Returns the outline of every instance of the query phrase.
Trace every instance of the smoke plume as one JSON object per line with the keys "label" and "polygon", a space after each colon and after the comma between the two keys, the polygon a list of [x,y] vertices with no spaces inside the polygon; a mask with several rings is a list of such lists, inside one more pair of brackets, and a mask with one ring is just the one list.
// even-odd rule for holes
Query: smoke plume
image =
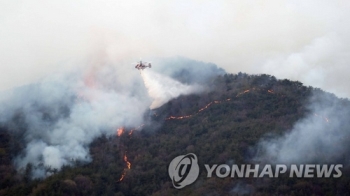
{"label": "smoke plume", "polygon": [[[28,163],[32,164],[33,168],[33,177],[44,177],[49,174],[46,169],[59,169],[64,165],[74,165],[75,161],[86,162],[91,160],[89,153],[89,145],[93,139],[102,135],[102,134],[111,135],[115,134],[116,128],[123,126],[131,127],[142,123],[142,118],[144,111],[148,109],[150,102],[141,80],[136,78],[121,83],[119,70],[109,66],[105,66],[100,68],[94,68],[92,73],[79,74],[79,72],[58,74],[52,75],[35,84],[25,86],[12,90],[11,95],[9,91],[3,92],[8,97],[1,101],[1,109],[0,122],[9,129],[10,133],[15,135],[24,142],[24,150],[13,160],[18,169],[25,168]],[[127,88],[133,90],[128,92]]]}
{"label": "smoke plume", "polygon": [[117,60],[126,59],[132,61],[140,57],[155,56],[167,57],[179,55],[208,62],[214,62],[232,74],[240,71],[252,74],[264,73],[274,75],[278,78],[286,78],[300,81],[305,84],[318,87],[345,97],[350,97],[349,83],[350,39],[350,11],[350,2],[346,0],[325,1],[313,0],[306,1],[300,0],[241,1],[235,0],[198,1],[170,0],[165,2],[158,0],[105,0],[101,1],[85,0],[82,6],[67,0],[55,0],[43,2],[39,0],[27,1],[0,1],[0,65],[0,90],[29,83],[55,71],[59,67],[68,67],[72,65],[62,65],[62,61],[79,60],[88,56],[97,44],[108,44],[108,53],[114,55]]}
{"label": "smoke plume", "polygon": [[[170,65],[165,63],[161,64],[154,63],[153,66],[167,73],[168,75],[148,70],[141,71],[141,77],[133,65],[126,65],[113,61],[105,55],[99,55],[91,65],[83,66],[74,70],[51,74],[35,83],[1,92],[0,109],[0,125],[8,130],[16,139],[22,143],[22,149],[13,160],[18,170],[24,170],[28,164],[32,165],[32,178],[42,178],[50,175],[52,170],[58,170],[65,165],[75,165],[76,161],[83,162],[90,162],[89,145],[94,139],[104,134],[108,136],[115,135],[118,127],[135,127],[144,123],[144,115],[149,108],[153,109],[182,94],[196,93],[203,89],[196,80],[191,84],[184,84],[172,77],[172,75],[184,70],[180,65],[190,60],[181,60],[171,64],[171,70],[165,69]],[[195,77],[209,78],[210,72],[200,73],[187,71],[187,76],[183,79]],[[187,65],[189,70],[194,66],[201,67],[201,63]]]}
{"label": "smoke plume", "polygon": [[284,163],[288,164],[295,163],[332,163],[337,162],[348,163],[349,153],[350,124],[348,120],[350,116],[350,102],[347,100],[339,99],[332,95],[324,93],[316,92],[310,100],[310,105],[308,106],[309,112],[307,116],[296,123],[291,130],[284,134],[284,135],[261,140],[258,146],[259,150],[256,160],[275,163]]}

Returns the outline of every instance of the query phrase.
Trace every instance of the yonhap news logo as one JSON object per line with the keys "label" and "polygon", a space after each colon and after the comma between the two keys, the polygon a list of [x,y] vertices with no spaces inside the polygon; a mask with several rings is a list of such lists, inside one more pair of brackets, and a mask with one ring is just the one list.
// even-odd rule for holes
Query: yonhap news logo
{"label": "yonhap news logo", "polygon": [[[277,178],[282,175],[286,175],[290,178],[339,178],[342,176],[342,172],[343,164],[275,164],[274,165],[268,164],[259,165],[261,164],[234,164],[230,165],[226,164],[212,164],[214,165],[204,164],[208,178],[215,176],[221,178],[229,177],[234,178],[266,178],[264,177],[273,178]],[[189,154],[177,156],[171,162],[168,169],[169,175],[175,188],[180,189],[195,182],[199,175],[199,168],[197,156],[190,152]]]}
{"label": "yonhap news logo", "polygon": [[192,153],[188,153],[190,154],[182,155],[178,156],[173,159],[170,164],[168,170],[169,175],[172,180],[173,186],[178,189],[180,189],[188,185],[193,183],[198,177],[199,173],[199,169],[198,160],[196,155]]}

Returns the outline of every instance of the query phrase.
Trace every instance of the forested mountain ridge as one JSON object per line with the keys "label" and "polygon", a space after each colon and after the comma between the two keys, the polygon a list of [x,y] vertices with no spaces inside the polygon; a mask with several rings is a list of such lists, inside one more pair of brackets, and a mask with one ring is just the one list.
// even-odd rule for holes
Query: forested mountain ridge
{"label": "forested mountain ridge", "polygon": [[[343,176],[338,179],[303,179],[282,177],[277,179],[258,179],[206,178],[205,173],[201,172],[199,178],[194,184],[179,190],[173,188],[168,173],[168,165],[174,157],[191,152],[198,155],[201,168],[204,162],[208,164],[233,163],[241,164],[248,163],[254,163],[254,158],[258,152],[256,147],[261,139],[265,137],[278,137],[292,130],[295,123],[309,115],[313,112],[309,105],[322,97],[336,101],[336,106],[347,110],[350,106],[348,99],[340,99],[333,95],[311,87],[305,87],[302,83],[288,80],[277,80],[274,76],[264,75],[250,75],[242,73],[237,74],[227,74],[213,78],[208,85],[208,90],[202,93],[178,97],[170,101],[161,107],[145,114],[146,124],[134,127],[125,127],[119,134],[112,137],[105,136],[96,139],[90,147],[92,158],[91,163],[83,163],[77,162],[75,167],[66,167],[43,180],[31,180],[29,175],[31,168],[30,164],[22,174],[16,171],[11,161],[21,148],[20,139],[8,132],[6,126],[2,126],[0,148],[0,170],[1,180],[0,195],[246,195],[348,195],[350,190],[349,168],[347,166],[347,151],[343,152],[342,158],[333,161],[344,163]],[[313,113],[326,123],[333,120],[331,116],[325,116]],[[128,163],[132,164],[128,170]],[[200,170],[205,171],[204,167]]]}

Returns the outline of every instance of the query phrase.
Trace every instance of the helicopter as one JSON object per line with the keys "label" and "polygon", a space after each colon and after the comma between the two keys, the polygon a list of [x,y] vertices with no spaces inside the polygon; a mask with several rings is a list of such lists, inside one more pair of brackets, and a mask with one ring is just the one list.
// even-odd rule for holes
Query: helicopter
{"label": "helicopter", "polygon": [[135,67],[136,69],[141,70],[142,70],[148,67],[151,68],[152,67],[151,63],[143,62],[140,60],[141,61],[137,63]]}

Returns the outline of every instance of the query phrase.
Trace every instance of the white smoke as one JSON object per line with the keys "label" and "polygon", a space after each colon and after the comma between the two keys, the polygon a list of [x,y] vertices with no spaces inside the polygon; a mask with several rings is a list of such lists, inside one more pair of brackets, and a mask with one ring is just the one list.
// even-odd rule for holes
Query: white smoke
{"label": "white smoke", "polygon": [[74,165],[75,161],[87,162],[91,160],[89,152],[89,145],[95,138],[104,134],[108,136],[115,134],[117,128],[122,126],[131,127],[139,125],[143,123],[143,114],[148,109],[150,102],[145,88],[140,77],[136,75],[129,80],[121,79],[123,74],[120,69],[109,66],[104,66],[97,68],[93,68],[91,73],[85,74],[75,73],[53,74],[38,83],[18,88],[10,91],[2,92],[8,96],[1,101],[0,123],[5,126],[10,130],[10,134],[16,134],[23,140],[25,148],[21,154],[15,158],[14,162],[18,169],[24,169],[29,162],[33,167],[33,177],[37,178],[44,177],[48,174],[46,172],[48,168],[58,170],[64,165]]}
{"label": "white smoke", "polygon": [[133,60],[140,57],[155,56],[166,57],[179,55],[208,62],[213,62],[231,73],[239,72],[272,74],[279,78],[287,78],[300,81],[307,85],[315,86],[348,98],[350,94],[348,86],[350,82],[348,61],[350,61],[350,1],[346,0],[323,1],[315,0],[281,0],[259,1],[226,0],[206,1],[169,0],[165,2],[160,0],[102,0],[83,0],[80,6],[75,1],[61,0],[44,1],[40,0],[25,1],[21,0],[0,1],[0,90],[29,83],[63,66],[61,62],[67,60],[79,60],[90,55],[91,50],[101,43],[109,44],[108,52],[115,55],[115,59],[126,59]]}
{"label": "white smoke", "polygon": [[[58,170],[65,165],[73,165],[77,162],[90,162],[89,146],[94,139],[104,134],[108,136],[115,135],[118,127],[135,127],[144,123],[144,115],[147,110],[155,108],[180,95],[200,92],[204,88],[197,84],[186,85],[168,76],[148,70],[143,70],[141,77],[133,66],[125,65],[114,61],[107,55],[98,54],[91,64],[74,70],[51,74],[36,83],[1,92],[0,109],[0,125],[6,127],[8,132],[23,143],[23,150],[13,161],[19,170],[25,169],[28,164],[32,164],[32,177],[37,178],[47,177],[52,169]],[[172,64],[171,70],[167,70],[167,74],[183,71],[183,67],[177,65],[190,60],[178,60],[176,64]],[[206,78],[219,73],[207,71],[200,74],[191,70],[186,77],[190,77],[194,74]],[[153,64],[157,67],[168,67],[167,64]],[[192,65],[199,67],[202,65],[197,63]]]}
{"label": "white smoke", "polygon": [[189,85],[183,84],[167,76],[159,74],[155,72],[148,70],[143,70],[145,71],[141,71],[141,74],[143,79],[149,95],[153,100],[152,105],[151,103],[150,109],[154,109],[159,107],[170,100],[179,96],[180,95],[186,95],[194,93],[198,93],[204,90],[204,87],[201,86],[197,84]]}
{"label": "white smoke", "polygon": [[265,161],[275,163],[284,163],[288,164],[295,163],[310,163],[314,162],[321,163],[334,163],[335,161],[348,162],[347,158],[349,154],[348,150],[349,146],[350,131],[349,130],[350,125],[348,121],[350,115],[349,110],[349,101],[345,100],[339,100],[334,96],[318,95],[314,95],[309,106],[309,114],[304,118],[298,121],[289,132],[281,136],[261,140],[258,146],[258,153],[255,159],[261,161]]}
{"label": "white smoke", "polygon": [[339,96],[345,97],[349,97],[349,90],[346,86],[341,84],[346,80],[348,73],[348,63],[350,59],[343,59],[345,58],[349,58],[350,50],[347,46],[349,42],[343,42],[346,39],[335,33],[329,33],[329,34],[316,38],[300,50],[266,60],[261,67],[263,72],[273,75],[280,78],[285,78],[302,81],[306,85],[310,85],[316,87],[321,87],[326,90],[335,93]]}

